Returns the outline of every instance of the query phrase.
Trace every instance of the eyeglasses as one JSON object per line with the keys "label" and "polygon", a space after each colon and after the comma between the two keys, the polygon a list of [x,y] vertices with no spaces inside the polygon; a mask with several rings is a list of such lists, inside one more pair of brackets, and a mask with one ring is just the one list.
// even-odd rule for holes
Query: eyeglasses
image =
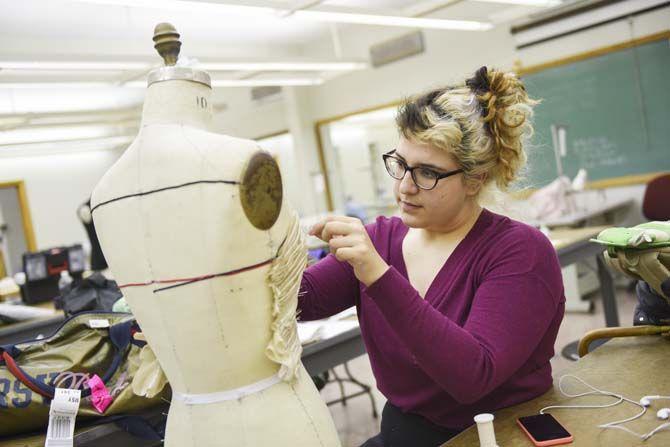
{"label": "eyeglasses", "polygon": [[417,187],[424,190],[430,190],[434,188],[439,180],[464,172],[463,169],[459,169],[442,173],[430,168],[421,166],[411,167],[407,165],[404,161],[399,158],[392,155],[396,150],[395,149],[382,155],[385,165],[387,171],[392,178],[399,180],[403,179],[407,171],[409,171],[414,182]]}

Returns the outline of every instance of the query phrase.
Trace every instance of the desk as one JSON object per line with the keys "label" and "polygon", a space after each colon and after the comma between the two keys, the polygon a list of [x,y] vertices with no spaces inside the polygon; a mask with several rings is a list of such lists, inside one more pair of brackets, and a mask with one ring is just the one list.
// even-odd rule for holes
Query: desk
{"label": "desk", "polygon": [[[589,241],[608,226],[600,227],[590,227],[574,229],[567,229],[553,230],[550,234],[550,239],[557,252],[561,268],[581,260],[595,257],[597,265],[597,270],[606,327],[616,327],[620,325],[614,283],[612,275],[604,261],[602,254],[604,250],[603,246]],[[562,356],[575,361],[578,357],[577,350],[578,341],[574,341],[565,346],[562,350]],[[592,346],[596,347],[605,342],[605,340],[599,340]]]}
{"label": "desk", "polygon": [[[670,362],[670,342],[660,337],[637,337],[613,339],[570,366],[565,372],[574,374],[597,388],[619,393],[633,400],[639,400],[643,395],[662,394],[670,389],[670,376],[665,372]],[[598,429],[596,425],[636,415],[639,409],[631,404],[621,404],[607,409],[554,409],[553,413],[573,435],[576,441],[569,446],[582,447],[657,447],[670,445],[670,431],[661,431],[645,443],[624,431],[613,429]],[[590,396],[579,398],[568,398],[560,394],[556,381],[552,389],[536,399],[496,412],[494,424],[498,444],[502,447],[531,447],[531,443],[516,425],[516,417],[537,414],[541,408],[550,405],[581,405],[609,403],[612,399]],[[640,434],[648,432],[660,424],[655,412],[661,407],[668,406],[666,401],[654,401],[649,411],[640,419],[625,425]],[[471,427],[448,442],[442,447],[477,447],[479,443],[476,427]]]}
{"label": "desk", "polygon": [[331,338],[319,341],[308,345],[303,348],[302,361],[310,375],[315,376],[366,353],[361,335],[360,328],[356,327]]}
{"label": "desk", "polygon": [[560,265],[564,267],[585,259],[595,257],[597,264],[597,268],[606,326],[611,327],[620,326],[612,274],[604,262],[602,255],[605,247],[589,241],[604,229],[610,226],[599,226],[574,229],[560,229],[551,231],[549,238],[557,251]]}
{"label": "desk", "polygon": [[[0,325],[0,345],[17,343],[37,338],[40,335],[49,336],[55,332],[65,320],[64,312],[60,311],[56,311],[52,316],[3,325]],[[35,306],[45,309],[53,309],[53,302],[44,302]]]}
{"label": "desk", "polygon": [[[631,208],[635,201],[631,198],[624,198],[626,199],[608,200],[600,201],[596,204],[587,208],[581,209],[567,215],[551,219],[526,221],[529,225],[553,227],[574,226],[586,224],[598,217],[621,211],[626,211]],[[612,222],[612,220],[608,219],[604,222]],[[602,219],[597,223],[602,223]]]}

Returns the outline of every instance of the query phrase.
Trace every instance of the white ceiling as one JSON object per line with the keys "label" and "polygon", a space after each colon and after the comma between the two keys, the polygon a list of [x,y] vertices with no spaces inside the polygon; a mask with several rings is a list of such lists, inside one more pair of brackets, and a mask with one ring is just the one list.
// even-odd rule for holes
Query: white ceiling
{"label": "white ceiling", "polygon": [[[154,57],[151,39],[154,25],[166,21],[174,24],[182,36],[184,54],[193,57],[233,58],[238,57],[299,56],[305,47],[318,39],[330,39],[330,25],[326,23],[276,15],[265,15],[219,7],[212,10],[212,0],[202,1],[192,0],[188,8],[177,8],[178,2],[167,0],[151,3],[165,5],[161,7],[139,7],[105,3],[120,1],[127,4],[143,0],[98,0],[101,4],[86,0],[30,0],[12,1],[6,0],[0,6],[0,60],[33,58],[50,59],[80,58],[117,59],[122,55],[125,59]],[[432,6],[450,2],[442,0],[413,1],[401,0],[324,0],[315,7],[358,12],[401,15],[430,10]],[[489,21],[491,16],[506,10],[520,8],[510,4],[455,0],[453,4],[433,12],[428,17]],[[283,9],[318,3],[304,0],[264,0],[266,1],[226,2],[248,5],[264,5]],[[369,26],[363,25],[338,25],[338,29],[353,33]],[[521,7],[526,12],[538,11],[537,7]]]}
{"label": "white ceiling", "polygon": [[[507,4],[504,0],[427,0],[419,1],[395,0],[184,0],[0,0],[0,142],[12,136],[6,134],[9,128],[18,131],[21,127],[21,115],[38,113],[127,109],[142,103],[143,89],[112,87],[91,89],[77,88],[18,88],[8,83],[42,83],[84,81],[117,82],[143,78],[144,72],[109,70],[102,71],[26,70],[1,69],[4,61],[140,61],[157,64],[161,62],[153,47],[152,37],[154,26],[161,22],[172,22],[181,34],[183,56],[204,61],[265,61],[336,60],[337,36],[346,35],[348,42],[360,33],[361,41],[386,40],[391,32],[398,34],[407,33],[407,28],[320,22],[287,15],[286,11],[296,9],[408,16],[493,22],[497,27],[516,17],[525,16],[542,8]],[[319,76],[328,81],[338,73],[270,72],[246,71],[212,73],[214,79],[261,79],[265,78]],[[258,14],[253,10],[230,10],[226,5],[280,9],[283,14],[274,11],[269,15]],[[468,31],[434,31],[454,34],[459,39],[467,39]],[[127,5],[148,2],[152,7]],[[346,51],[338,56],[343,60],[349,60]],[[358,55],[368,53],[359,48]]]}

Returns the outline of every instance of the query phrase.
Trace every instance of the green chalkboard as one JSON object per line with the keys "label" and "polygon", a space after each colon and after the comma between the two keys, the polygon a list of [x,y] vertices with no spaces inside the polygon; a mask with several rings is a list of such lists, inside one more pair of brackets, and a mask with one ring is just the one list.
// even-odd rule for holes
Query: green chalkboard
{"label": "green chalkboard", "polygon": [[550,128],[552,124],[567,125],[567,154],[562,160],[564,174],[572,178],[581,167],[587,169],[589,180],[599,180],[631,175],[670,170],[670,40],[663,39],[649,43],[522,76],[529,94],[543,102],[535,108],[535,134],[530,145],[527,181],[531,187],[543,186],[557,177],[557,170]]}

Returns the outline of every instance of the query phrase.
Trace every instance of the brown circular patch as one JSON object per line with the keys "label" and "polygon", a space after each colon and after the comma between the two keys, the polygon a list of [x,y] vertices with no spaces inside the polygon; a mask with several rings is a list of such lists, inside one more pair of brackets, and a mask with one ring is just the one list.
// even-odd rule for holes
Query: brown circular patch
{"label": "brown circular patch", "polygon": [[281,211],[283,193],[281,175],[277,164],[270,154],[263,152],[257,152],[250,159],[245,170],[240,188],[240,198],[245,214],[250,222],[258,229],[266,230],[272,227],[276,221]]}

